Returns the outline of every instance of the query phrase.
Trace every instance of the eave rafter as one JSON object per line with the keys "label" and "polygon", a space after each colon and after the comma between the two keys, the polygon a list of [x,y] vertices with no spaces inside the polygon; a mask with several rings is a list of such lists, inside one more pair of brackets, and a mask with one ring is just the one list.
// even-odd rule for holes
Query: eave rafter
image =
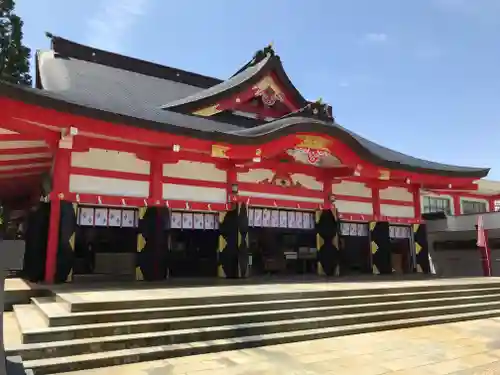
{"label": "eave rafter", "polygon": [[53,152],[61,135],[60,131],[51,129],[32,123],[27,122],[23,119],[15,116],[16,112],[12,111],[12,106],[6,105],[0,112],[0,127],[3,131],[0,135],[0,198],[4,200],[14,199],[23,196],[30,196],[36,193],[40,186],[42,176],[51,170]]}

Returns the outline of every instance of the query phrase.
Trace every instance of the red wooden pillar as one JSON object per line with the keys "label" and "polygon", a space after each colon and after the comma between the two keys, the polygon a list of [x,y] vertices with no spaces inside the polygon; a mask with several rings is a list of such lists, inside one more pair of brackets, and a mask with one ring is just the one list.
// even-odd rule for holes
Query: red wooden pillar
{"label": "red wooden pillar", "polygon": [[149,197],[150,199],[154,200],[154,204],[156,204],[156,201],[161,201],[163,197],[163,162],[157,158],[153,158],[150,162]]}
{"label": "red wooden pillar", "polygon": [[[157,157],[159,156],[154,154],[150,161],[149,190],[149,199],[153,205],[157,206],[161,203],[163,196],[163,160]],[[156,259],[154,262],[154,276],[159,279],[160,275],[160,262],[156,260],[161,259],[161,252],[163,249],[158,245],[159,239],[163,230],[163,222],[158,213],[156,217],[155,229],[156,231],[156,241],[155,255]]]}
{"label": "red wooden pillar", "polygon": [[462,215],[461,206],[460,196],[458,195],[453,195],[453,207],[454,211],[453,214],[456,215]]}
{"label": "red wooden pillar", "polygon": [[415,186],[412,191],[414,208],[414,217],[419,220],[421,219],[422,212],[421,203],[420,188],[419,186]]}
{"label": "red wooden pillar", "polygon": [[333,186],[332,187],[333,180],[331,177],[327,177],[323,179],[323,205],[324,209],[330,209],[332,208],[332,204]]}
{"label": "red wooden pillar", "polygon": [[372,187],[371,189],[372,193],[372,197],[373,213],[374,221],[379,221],[381,217],[381,213],[380,194],[380,188],[378,187]]}
{"label": "red wooden pillar", "polygon": [[69,192],[70,165],[71,161],[71,149],[58,148],[55,153],[52,175],[52,191],[50,195],[51,199],[51,204],[46,257],[45,274],[45,282],[50,284],[54,282],[56,268],[57,254],[59,242],[60,208],[60,202]]}
{"label": "red wooden pillar", "polygon": [[237,198],[237,197],[233,192],[233,185],[237,184],[237,172],[235,167],[234,166],[230,166],[227,170],[227,181],[226,190],[227,196],[226,196],[228,204],[234,202]]}

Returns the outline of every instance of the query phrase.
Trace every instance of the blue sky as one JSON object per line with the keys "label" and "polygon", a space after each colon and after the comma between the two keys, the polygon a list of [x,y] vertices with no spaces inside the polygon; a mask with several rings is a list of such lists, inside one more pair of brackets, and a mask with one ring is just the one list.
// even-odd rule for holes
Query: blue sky
{"label": "blue sky", "polygon": [[25,41],[33,49],[48,48],[49,43],[44,35],[45,31],[100,48],[220,78],[227,78],[251,58],[255,51],[272,42],[294,84],[309,99],[321,98],[332,105],[338,123],[380,144],[411,155],[451,164],[492,167],[489,179],[500,179],[500,0],[258,0],[246,1],[224,0],[78,0],[17,0],[17,10],[25,22]]}

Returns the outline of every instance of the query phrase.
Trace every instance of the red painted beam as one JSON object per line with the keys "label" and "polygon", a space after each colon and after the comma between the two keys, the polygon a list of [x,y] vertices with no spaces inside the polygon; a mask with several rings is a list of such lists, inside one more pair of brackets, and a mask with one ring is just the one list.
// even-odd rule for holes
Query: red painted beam
{"label": "red painted beam", "polygon": [[67,129],[69,124],[79,129],[79,135],[87,135],[95,134],[118,140],[133,140],[134,142],[149,143],[164,148],[168,145],[179,144],[183,147],[189,146],[193,149],[199,150],[204,149],[209,149],[212,142],[201,140],[170,134],[164,132],[148,130],[128,125],[124,125],[117,123],[113,123],[98,119],[74,115],[70,113],[62,112],[9,99],[5,97],[0,97],[0,109],[9,108],[10,113],[29,121],[50,124],[61,129]]}
{"label": "red painted beam", "polygon": [[[1,111],[3,112],[0,116],[0,127],[19,133],[15,135],[27,137],[30,140],[42,140],[51,145],[55,145],[57,141],[61,138],[61,132],[57,130],[52,130],[36,124],[38,122],[27,122],[21,119],[22,115],[20,116],[13,115],[7,111]],[[5,134],[2,136],[11,136],[11,134]],[[19,117],[21,118],[14,118]]]}
{"label": "red painted beam", "polygon": [[16,148],[0,149],[0,155],[13,155],[26,154],[26,155],[30,154],[34,154],[49,153],[51,150],[47,147],[32,147],[28,148]]}
{"label": "red painted beam", "polygon": [[49,157],[39,158],[30,158],[20,159],[4,160],[0,160],[0,166],[18,166],[34,164],[45,163],[50,163],[52,159],[50,155]]}
{"label": "red painted beam", "polygon": [[460,191],[475,191],[479,190],[477,184],[473,184],[467,185],[464,184],[460,185],[454,185],[450,188],[446,186],[434,184],[432,185],[428,184],[424,184],[423,183],[422,188],[427,190],[434,191],[442,193],[452,192],[456,192],[460,194]]}
{"label": "red painted beam", "polygon": [[[34,122],[47,123],[65,130],[71,124],[81,130],[80,135],[99,134],[111,138],[121,139],[125,141],[130,140],[137,142],[149,143],[163,148],[167,145],[178,144],[184,149],[202,150],[208,153],[213,142],[165,133],[141,129],[131,126],[125,126],[118,124],[74,115],[27,104],[2,97],[0,101],[0,107],[8,109],[9,114]],[[354,168],[358,165],[362,166],[361,177],[378,178],[381,168],[370,164],[369,160],[363,160],[339,140],[333,139],[330,147],[333,154],[339,158],[343,164]],[[407,178],[411,179],[412,184],[433,185],[437,179],[441,183],[451,183],[453,187],[466,184],[472,184],[473,179],[457,179],[434,175],[419,174],[401,170],[391,170],[391,177],[399,181],[403,181]],[[279,152],[296,144],[296,136],[290,140],[288,136],[267,144],[271,153],[275,150]],[[248,158],[248,146],[231,146],[237,155],[241,149],[242,156]],[[264,149],[262,157],[266,156]],[[311,134],[322,136],[324,134]]]}
{"label": "red painted beam", "polygon": [[7,178],[30,174],[34,174],[38,173],[41,174],[45,172],[50,170],[50,165],[46,166],[39,166],[35,167],[18,169],[0,170],[0,178]]}
{"label": "red painted beam", "polygon": [[22,183],[26,183],[34,181],[40,180],[43,175],[44,174],[40,174],[36,173],[37,174],[23,174],[15,175],[15,174],[10,178],[0,178],[0,184],[1,186],[12,185]]}
{"label": "red painted beam", "polygon": [[11,142],[28,141],[32,141],[36,140],[43,141],[43,139],[40,139],[34,136],[32,136],[24,134],[0,134],[0,142]]}

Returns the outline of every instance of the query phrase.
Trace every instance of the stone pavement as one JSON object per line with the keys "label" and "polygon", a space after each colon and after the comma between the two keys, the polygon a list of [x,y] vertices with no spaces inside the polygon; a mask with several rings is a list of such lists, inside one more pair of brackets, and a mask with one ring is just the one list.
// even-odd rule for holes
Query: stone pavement
{"label": "stone pavement", "polygon": [[487,375],[500,374],[500,318],[490,319],[364,334],[312,341],[201,355],[97,369],[70,373],[65,375],[234,375],[378,375],[382,374],[393,375]]}

